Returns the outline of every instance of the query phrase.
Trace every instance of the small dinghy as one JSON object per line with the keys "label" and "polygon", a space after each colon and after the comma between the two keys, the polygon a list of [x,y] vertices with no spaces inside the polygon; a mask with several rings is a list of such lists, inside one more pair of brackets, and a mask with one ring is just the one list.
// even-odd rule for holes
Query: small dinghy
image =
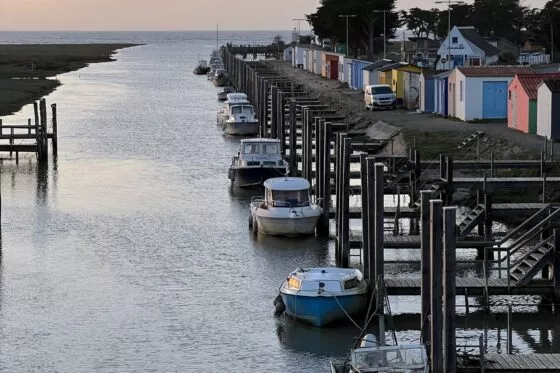
{"label": "small dinghy", "polygon": [[280,287],[281,305],[278,299],[274,301],[277,312],[284,308],[287,315],[319,327],[342,320],[365,310],[367,303],[367,294],[368,286],[361,272],[357,269],[339,268],[326,268],[298,269],[292,272]]}
{"label": "small dinghy", "polygon": [[384,372],[399,373],[429,373],[429,367],[426,350],[425,346],[420,344],[385,346],[379,346],[374,335],[368,334],[361,339],[359,346],[353,349],[350,353],[350,358],[343,364],[330,363],[330,369],[331,373],[380,373]]}
{"label": "small dinghy", "polygon": [[226,86],[222,91],[217,94],[217,97],[219,101],[223,101],[227,100],[227,95],[234,92],[234,88],[230,86]]}
{"label": "small dinghy", "polygon": [[252,228],[254,233],[259,233],[277,236],[296,236],[313,235],[318,221],[324,210],[318,205],[311,202],[310,195],[310,184],[305,178],[293,177],[277,177],[268,179],[264,182],[265,192],[264,198],[253,198],[250,207],[250,212],[249,223]]}

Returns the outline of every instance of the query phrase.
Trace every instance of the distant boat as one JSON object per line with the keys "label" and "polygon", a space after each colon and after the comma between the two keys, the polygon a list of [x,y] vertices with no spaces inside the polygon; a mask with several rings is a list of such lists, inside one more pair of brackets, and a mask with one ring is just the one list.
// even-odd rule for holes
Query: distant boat
{"label": "distant boat", "polygon": [[216,70],[212,80],[215,86],[220,87],[226,86],[229,85],[229,79],[227,74],[225,70],[221,69],[217,69],[219,70]]}
{"label": "distant boat", "polygon": [[348,268],[324,267],[320,268],[298,269],[292,272],[280,287],[280,295],[287,314],[297,319],[319,327],[342,320],[365,310],[367,305],[367,294],[368,286],[360,270]]}
{"label": "distant boat", "polygon": [[199,60],[198,64],[193,71],[194,74],[197,75],[206,75],[209,71],[210,73],[211,68],[208,64],[207,61],[202,59],[203,60]]}

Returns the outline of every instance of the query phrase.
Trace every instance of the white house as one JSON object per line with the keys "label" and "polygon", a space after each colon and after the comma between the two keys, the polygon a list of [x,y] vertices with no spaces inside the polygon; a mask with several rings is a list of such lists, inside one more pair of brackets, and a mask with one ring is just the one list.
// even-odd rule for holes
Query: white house
{"label": "white house", "polygon": [[556,140],[560,140],[560,80],[546,79],[539,85],[537,92],[537,128],[536,133],[549,139]]}
{"label": "white house", "polygon": [[301,45],[295,45],[294,50],[294,52],[292,56],[292,66],[295,67],[299,67],[304,68],[304,51],[308,48]]}
{"label": "white house", "polygon": [[535,72],[530,67],[524,66],[479,66],[477,67],[458,67],[453,70],[448,79],[449,89],[449,115],[465,121],[487,119],[503,119],[507,118],[508,95],[508,87],[516,74],[530,74]]}
{"label": "white house", "polygon": [[288,46],[290,47],[286,47],[283,51],[283,61],[290,62],[292,62],[293,58],[294,51],[294,47],[292,46]]}
{"label": "white house", "polygon": [[482,38],[472,26],[464,26],[458,27],[456,26],[452,28],[450,33],[442,43],[438,51],[439,58],[436,67],[437,70],[449,70],[459,66],[484,66],[492,64],[498,61],[499,49]]}

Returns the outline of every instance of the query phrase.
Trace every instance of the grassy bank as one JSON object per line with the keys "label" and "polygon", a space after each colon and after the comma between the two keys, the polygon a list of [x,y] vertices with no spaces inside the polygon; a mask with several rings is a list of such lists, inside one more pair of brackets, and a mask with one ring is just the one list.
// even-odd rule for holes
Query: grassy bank
{"label": "grassy bank", "polygon": [[25,105],[37,100],[56,89],[60,84],[56,79],[48,79],[63,73],[80,69],[91,63],[114,61],[112,57],[116,50],[133,46],[136,44],[45,44],[41,45],[23,44],[11,45],[0,45],[0,116],[8,115],[18,111]]}

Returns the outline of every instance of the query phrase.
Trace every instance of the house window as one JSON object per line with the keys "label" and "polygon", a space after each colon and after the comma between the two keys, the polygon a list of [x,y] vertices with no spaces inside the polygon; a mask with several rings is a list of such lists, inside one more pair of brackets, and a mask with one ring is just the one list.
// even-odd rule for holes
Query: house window
{"label": "house window", "polygon": [[453,44],[457,44],[458,42],[458,37],[452,37],[451,40]]}
{"label": "house window", "polygon": [[471,66],[480,66],[480,58],[471,58],[471,60],[470,58]]}
{"label": "house window", "polygon": [[509,91],[509,96],[507,97],[511,100],[512,93],[510,89]]}
{"label": "house window", "polygon": [[460,102],[463,102],[463,98],[464,82],[462,81],[460,81]]}

